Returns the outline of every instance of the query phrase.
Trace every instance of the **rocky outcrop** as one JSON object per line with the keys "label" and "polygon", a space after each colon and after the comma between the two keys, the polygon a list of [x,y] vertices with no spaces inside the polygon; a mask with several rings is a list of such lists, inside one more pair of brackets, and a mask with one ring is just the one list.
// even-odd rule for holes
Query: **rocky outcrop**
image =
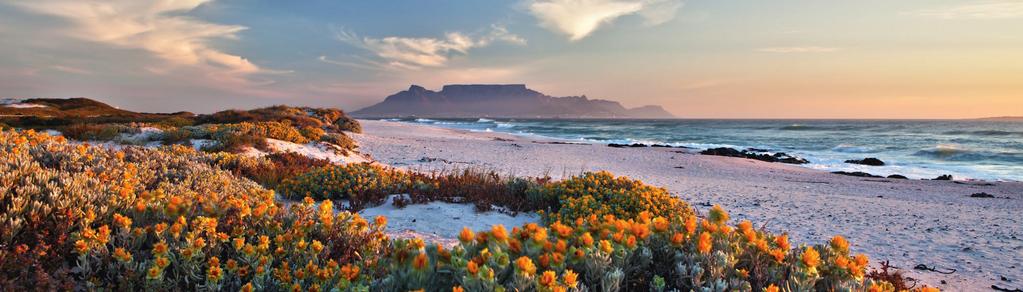
{"label": "rocky outcrop", "polygon": [[379,103],[354,112],[352,116],[365,117],[443,117],[447,118],[470,117],[539,118],[671,118],[675,117],[659,106],[647,106],[629,109],[614,101],[591,99],[584,96],[553,97],[528,88],[522,84],[509,85],[446,85],[439,91],[432,91],[417,85],[412,85],[409,89],[389,96]]}
{"label": "rocky outcrop", "polygon": [[794,164],[803,164],[810,163],[806,159],[795,157],[782,152],[771,154],[761,153],[757,153],[746,150],[741,151],[731,148],[721,147],[719,148],[712,148],[701,151],[700,154],[707,155],[734,157],[745,158],[769,162],[774,162]]}
{"label": "rocky outcrop", "polygon": [[845,163],[856,164],[872,166],[884,166],[885,164],[886,163],[881,160],[876,158],[870,157],[871,158],[867,158],[858,160],[846,160]]}

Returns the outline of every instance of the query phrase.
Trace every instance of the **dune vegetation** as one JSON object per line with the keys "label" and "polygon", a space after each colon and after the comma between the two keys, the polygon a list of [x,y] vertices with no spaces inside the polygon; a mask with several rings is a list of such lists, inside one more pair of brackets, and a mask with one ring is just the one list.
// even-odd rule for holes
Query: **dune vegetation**
{"label": "dune vegetation", "polygon": [[[358,123],[339,110],[280,106],[246,111],[234,110],[205,115],[129,113],[78,100],[70,103],[50,102],[30,110],[47,112],[46,116],[7,117],[4,123],[18,127],[1,129],[0,145],[0,290],[135,290],[488,291],[895,291],[889,273],[868,273],[868,256],[850,251],[848,242],[839,235],[821,244],[791,244],[786,234],[770,233],[748,221],[733,222],[726,211],[716,206],[702,215],[666,190],[606,172],[585,173],[561,181],[545,177],[516,177],[478,168],[425,174],[372,163],[338,164],[287,151],[252,156],[243,149],[263,147],[268,138],[299,144],[325,141],[349,152],[356,144],[344,133],[361,131]],[[386,232],[386,217],[363,218],[354,212],[389,201],[398,207],[433,202],[472,204],[480,211],[540,213],[542,223],[461,231],[455,245],[440,245],[417,239],[391,239]],[[144,145],[110,147],[112,142]],[[214,141],[196,148],[195,140]]]}
{"label": "dune vegetation", "polygon": [[[892,285],[865,278],[868,260],[865,255],[853,254],[840,236],[818,245],[792,244],[784,234],[773,234],[754,228],[750,221],[730,222],[728,213],[716,206],[704,217],[692,213],[684,202],[639,182],[603,173],[586,174],[561,182],[534,181],[521,192],[529,201],[558,203],[533,208],[547,211],[546,224],[508,227],[498,225],[486,230],[463,230],[456,246],[440,246],[418,240],[391,240],[383,231],[387,218],[364,219],[354,213],[335,210],[332,201],[311,192],[298,203],[286,208],[273,192],[224,168],[228,163],[223,154],[200,153],[189,147],[168,146],[157,149],[129,147],[120,150],[77,143],[29,130],[4,130],[0,135],[0,181],[3,227],[0,233],[0,286],[5,290],[26,289],[323,290],[360,291],[640,291],[696,290],[705,291],[892,291]],[[396,171],[368,166],[325,166],[310,168],[315,175],[350,176],[354,182],[369,182],[363,176],[372,171],[403,178]],[[369,186],[387,187],[391,180],[381,180]],[[349,190],[335,194],[352,196],[364,190]]]}

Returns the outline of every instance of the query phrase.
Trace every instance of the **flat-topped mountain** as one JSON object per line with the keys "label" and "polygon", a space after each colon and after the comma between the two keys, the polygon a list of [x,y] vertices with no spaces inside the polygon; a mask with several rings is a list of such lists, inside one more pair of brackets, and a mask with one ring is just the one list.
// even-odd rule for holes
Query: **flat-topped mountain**
{"label": "flat-topped mountain", "polygon": [[409,89],[389,96],[383,102],[352,112],[353,117],[403,117],[407,116],[428,117],[445,117],[449,118],[468,117],[541,118],[675,118],[672,114],[660,107],[651,105],[629,109],[614,101],[590,99],[585,96],[554,97],[529,89],[522,83],[509,85],[446,85],[439,91],[432,91],[413,84]]}

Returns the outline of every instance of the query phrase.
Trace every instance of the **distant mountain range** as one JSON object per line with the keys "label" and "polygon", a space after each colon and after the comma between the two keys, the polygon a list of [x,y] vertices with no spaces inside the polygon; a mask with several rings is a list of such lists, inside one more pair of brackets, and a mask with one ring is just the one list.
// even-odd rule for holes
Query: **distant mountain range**
{"label": "distant mountain range", "polygon": [[529,89],[522,83],[509,85],[446,85],[439,91],[432,91],[413,84],[409,89],[389,96],[382,102],[351,113],[355,117],[434,117],[457,118],[495,117],[504,118],[672,118],[676,117],[659,106],[651,105],[634,108],[626,108],[618,102],[598,99],[589,99],[585,96],[554,97]]}
{"label": "distant mountain range", "polygon": [[976,119],[976,120],[991,121],[1023,121],[1023,116],[1002,116],[1000,117],[989,117]]}

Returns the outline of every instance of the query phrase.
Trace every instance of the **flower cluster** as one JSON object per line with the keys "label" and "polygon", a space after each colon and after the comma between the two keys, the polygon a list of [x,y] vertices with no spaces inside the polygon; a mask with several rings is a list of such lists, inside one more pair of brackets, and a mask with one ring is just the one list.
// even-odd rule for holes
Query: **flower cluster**
{"label": "flower cluster", "polygon": [[555,209],[550,216],[553,220],[559,220],[570,222],[578,218],[594,215],[601,217],[605,215],[611,215],[622,218],[631,218],[644,211],[660,216],[669,217],[673,215],[687,215],[691,208],[686,203],[671,196],[667,190],[647,185],[637,180],[633,180],[626,177],[616,177],[608,171],[588,173],[563,181],[550,184],[539,192],[541,197],[557,201]]}

